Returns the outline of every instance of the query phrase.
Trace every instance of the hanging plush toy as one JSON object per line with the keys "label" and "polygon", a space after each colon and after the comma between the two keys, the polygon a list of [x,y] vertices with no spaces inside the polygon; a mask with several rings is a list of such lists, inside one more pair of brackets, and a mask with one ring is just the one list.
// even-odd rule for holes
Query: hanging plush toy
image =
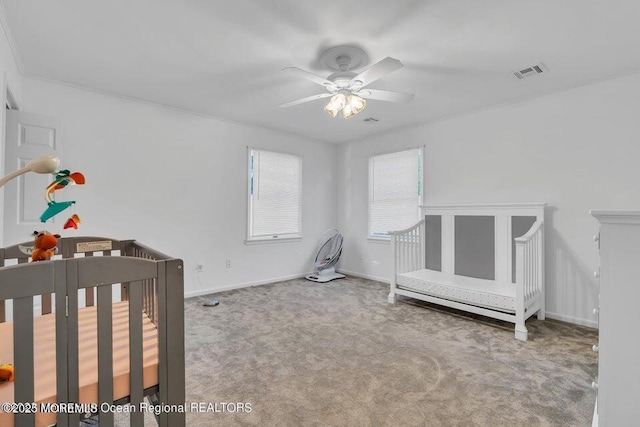
{"label": "hanging plush toy", "polygon": [[57,252],[57,244],[58,240],[61,236],[58,234],[52,234],[46,231],[34,231],[34,246],[30,248],[20,247],[23,252],[31,255],[32,261],[43,261],[50,260]]}
{"label": "hanging plush toy", "polygon": [[[44,223],[49,219],[75,204],[75,201],[64,201],[58,202],[53,199],[53,193],[66,187],[69,185],[83,185],[85,182],[85,178],[83,174],[79,172],[74,172],[72,173],[68,170],[60,170],[56,175],[53,182],[45,189],[45,198],[47,202],[47,208],[40,217],[40,221]],[[79,222],[79,219],[75,224],[65,228],[71,227],[76,228]]]}
{"label": "hanging plush toy", "polygon": [[0,365],[0,383],[9,382],[15,381],[14,380],[14,368],[12,364],[4,364]]}

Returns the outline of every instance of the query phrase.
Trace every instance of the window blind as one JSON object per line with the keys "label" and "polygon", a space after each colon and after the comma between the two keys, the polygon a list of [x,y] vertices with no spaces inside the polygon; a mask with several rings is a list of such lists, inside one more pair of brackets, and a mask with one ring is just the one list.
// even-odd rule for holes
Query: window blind
{"label": "window blind", "polygon": [[292,237],[299,237],[301,232],[301,158],[294,155],[251,149],[249,163],[250,178],[249,199],[249,239],[269,239]]}
{"label": "window blind", "polygon": [[403,229],[413,224],[419,217],[419,209],[422,187],[422,149],[413,149],[394,153],[374,156],[369,159],[369,235],[375,237],[381,237],[388,236],[388,231]]}

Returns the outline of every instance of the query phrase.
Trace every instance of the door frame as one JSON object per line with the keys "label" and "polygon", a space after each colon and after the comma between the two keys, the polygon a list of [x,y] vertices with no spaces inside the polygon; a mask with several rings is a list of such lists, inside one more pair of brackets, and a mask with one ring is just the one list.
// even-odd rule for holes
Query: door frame
{"label": "door frame", "polygon": [[[0,177],[5,176],[6,136],[6,111],[7,109],[19,111],[22,109],[21,103],[9,83],[6,71],[2,72],[2,93],[1,97],[2,103],[2,109],[0,119],[1,124],[0,127]],[[4,245],[4,190],[0,188],[0,247]]]}

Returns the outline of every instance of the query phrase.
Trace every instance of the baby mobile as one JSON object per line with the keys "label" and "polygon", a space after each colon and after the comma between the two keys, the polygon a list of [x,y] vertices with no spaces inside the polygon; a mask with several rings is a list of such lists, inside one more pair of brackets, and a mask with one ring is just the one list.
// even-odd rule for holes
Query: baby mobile
{"label": "baby mobile", "polygon": [[[43,223],[76,204],[76,201],[57,201],[53,198],[55,192],[66,188],[70,185],[85,185],[85,176],[80,172],[71,172],[68,170],[60,170],[56,171],[59,160],[56,158],[55,167],[48,165],[48,170],[39,171],[33,170],[40,173],[50,173],[54,174],[54,180],[45,188],[45,198],[47,207],[40,217],[40,221]],[[60,234],[52,234],[46,231],[33,231],[34,241],[33,247],[19,246],[24,253],[31,255],[31,261],[45,261],[51,259],[57,252],[57,244]],[[81,221],[78,215],[73,212],[63,225],[63,229],[78,229],[79,225]]]}
{"label": "baby mobile", "polygon": [[[47,203],[47,208],[39,218],[43,223],[74,205],[76,201],[57,201],[52,197],[56,191],[61,190],[70,185],[85,185],[85,178],[82,173],[63,170],[56,171],[59,165],[59,159],[54,156],[47,156],[31,160],[25,167],[15,171],[0,179],[0,187],[4,186],[9,181],[23,174],[30,172],[45,174],[55,174],[53,182],[45,188],[45,199]],[[30,247],[20,246],[21,251],[31,256],[32,261],[45,261],[51,259],[57,251],[57,239],[61,236],[44,231],[33,232],[34,244]],[[0,368],[0,384],[14,381],[14,366],[10,363],[1,363]],[[73,212],[63,225],[64,229],[72,228],[77,229],[80,223],[80,217]]]}

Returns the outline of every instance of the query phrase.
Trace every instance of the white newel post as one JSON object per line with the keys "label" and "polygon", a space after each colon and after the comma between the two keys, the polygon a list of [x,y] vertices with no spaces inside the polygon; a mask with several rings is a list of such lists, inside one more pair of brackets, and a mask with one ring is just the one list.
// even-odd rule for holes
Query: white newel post
{"label": "white newel post", "polygon": [[538,310],[537,317],[540,321],[545,319],[545,271],[544,266],[545,262],[544,255],[545,251],[544,250],[545,241],[544,236],[545,234],[544,223],[542,223],[539,232],[540,241],[538,245],[537,251],[539,275],[538,276],[539,283],[538,283],[540,295],[540,309]]}
{"label": "white newel post", "polygon": [[524,305],[525,297],[525,273],[524,269],[525,265],[525,245],[527,244],[516,241],[516,314],[515,335],[516,339],[524,341],[528,340],[528,331],[525,325],[525,314],[524,310],[525,304]]}

